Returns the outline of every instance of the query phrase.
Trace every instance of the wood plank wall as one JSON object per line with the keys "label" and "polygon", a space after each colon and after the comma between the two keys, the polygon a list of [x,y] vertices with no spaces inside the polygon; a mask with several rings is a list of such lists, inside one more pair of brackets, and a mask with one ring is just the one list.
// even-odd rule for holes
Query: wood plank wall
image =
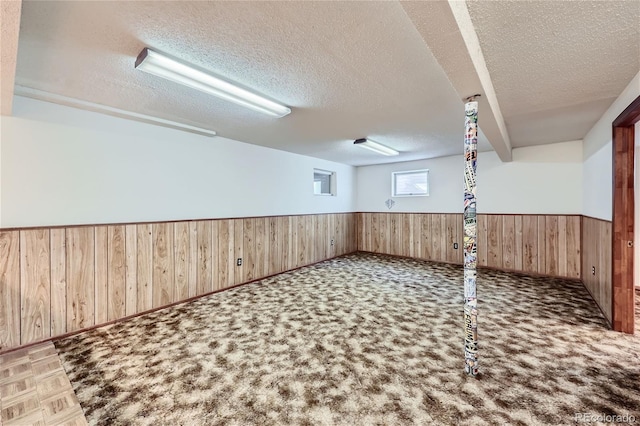
{"label": "wood plank wall", "polygon": [[[585,216],[582,219],[582,251],[583,255],[582,264],[582,280],[585,286],[589,291],[607,319],[611,323],[612,317],[612,222]],[[595,273],[592,272],[595,267]]]}
{"label": "wood plank wall", "polygon": [[[478,219],[478,265],[500,269],[577,279],[581,278],[580,257],[580,216],[548,215],[521,215],[479,214]],[[463,235],[461,214],[415,213],[358,213],[357,226],[358,250],[419,258],[436,261],[463,264],[462,242]],[[458,249],[453,248],[454,242],[458,242]]]}
{"label": "wood plank wall", "polygon": [[[357,230],[358,250],[363,251],[419,258],[445,262],[462,263],[462,250],[461,246],[462,226],[462,214],[376,213],[358,213]],[[458,250],[453,249],[453,242],[459,242]]]}
{"label": "wood plank wall", "polygon": [[[200,295],[351,252],[356,250],[356,218],[354,213],[169,222],[146,224],[82,226],[0,231],[0,352],[5,350],[111,321]],[[242,257],[243,266],[236,266],[236,259]]]}

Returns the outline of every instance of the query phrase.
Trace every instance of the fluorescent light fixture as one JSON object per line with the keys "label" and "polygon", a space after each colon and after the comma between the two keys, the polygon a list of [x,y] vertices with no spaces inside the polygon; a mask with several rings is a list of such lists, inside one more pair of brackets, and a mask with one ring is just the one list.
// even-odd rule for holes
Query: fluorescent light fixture
{"label": "fluorescent light fixture", "polygon": [[291,112],[290,108],[263,97],[206,72],[159,53],[146,47],[138,56],[135,64],[135,68],[154,75],[192,88],[251,109],[277,117],[283,117]]}
{"label": "fluorescent light fixture", "polygon": [[354,145],[361,146],[359,147],[365,148],[380,154],[388,156],[392,156],[399,155],[399,152],[393,149],[374,141],[365,138],[361,138],[354,141]]}
{"label": "fluorescent light fixture", "polygon": [[202,128],[134,112],[82,100],[22,86],[16,85],[14,93],[17,95],[52,103],[104,114],[131,120],[189,132],[206,136],[216,136],[216,132],[213,130]]}

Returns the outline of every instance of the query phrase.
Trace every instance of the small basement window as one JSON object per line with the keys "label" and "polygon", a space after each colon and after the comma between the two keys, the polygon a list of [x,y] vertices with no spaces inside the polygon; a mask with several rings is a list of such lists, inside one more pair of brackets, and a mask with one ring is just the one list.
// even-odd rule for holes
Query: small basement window
{"label": "small basement window", "polygon": [[335,172],[317,169],[314,169],[313,190],[315,195],[323,195],[336,196],[335,186],[336,188],[336,174]]}
{"label": "small basement window", "polygon": [[428,196],[429,192],[428,169],[423,169],[421,170],[417,170],[392,172],[392,197]]}

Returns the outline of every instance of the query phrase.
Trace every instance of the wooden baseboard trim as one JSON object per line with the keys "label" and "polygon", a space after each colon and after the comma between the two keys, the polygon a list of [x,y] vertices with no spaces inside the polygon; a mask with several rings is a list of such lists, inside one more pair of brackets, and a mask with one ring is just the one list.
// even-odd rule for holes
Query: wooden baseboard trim
{"label": "wooden baseboard trim", "polygon": [[23,345],[0,351],[0,356],[47,342],[53,342],[79,334],[88,331],[102,327],[126,321],[134,318],[178,305],[188,303],[215,294],[258,282],[278,275],[294,271],[306,267],[312,266],[322,262],[350,254],[356,252],[354,251],[301,266],[284,271],[258,278],[242,283],[236,284],[232,286],[211,291],[204,294],[195,296],[158,307],[114,320],[84,328],[63,334],[51,337]]}
{"label": "wooden baseboard trim", "polygon": [[[583,215],[577,213],[573,214],[568,214],[564,213],[560,214],[556,213],[493,213],[489,212],[485,213],[479,212],[476,214],[484,216],[555,216],[578,217]],[[352,212],[355,214],[380,214],[384,213],[395,214],[410,214],[433,215],[452,214],[463,215],[463,212],[459,211],[451,212],[414,212],[392,211],[359,211],[357,212]]]}
{"label": "wooden baseboard trim", "polygon": [[485,269],[495,271],[520,274],[533,277],[544,278],[549,278],[566,280],[571,281],[583,283],[579,277],[572,277],[557,275],[551,275],[513,269],[500,268],[496,267],[483,266],[479,266],[478,269]]}
{"label": "wooden baseboard trim", "polygon": [[[572,277],[549,275],[519,270],[485,266],[478,266],[478,270],[488,270],[501,272],[522,274],[528,276],[544,278],[551,278],[568,280],[582,283],[581,279],[577,277]],[[373,252],[362,250],[358,250],[358,252],[382,255],[410,259],[421,260],[429,262],[453,265],[457,265],[463,267],[463,263],[436,260],[420,258],[408,256]]]}

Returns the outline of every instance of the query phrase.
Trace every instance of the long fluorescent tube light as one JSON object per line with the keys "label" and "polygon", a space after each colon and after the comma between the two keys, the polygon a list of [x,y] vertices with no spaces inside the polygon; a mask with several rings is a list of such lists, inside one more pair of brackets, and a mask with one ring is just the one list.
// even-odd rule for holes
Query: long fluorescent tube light
{"label": "long fluorescent tube light", "polygon": [[380,154],[388,156],[392,156],[399,155],[399,152],[393,149],[369,139],[362,138],[354,141],[354,145],[356,145],[370,150]]}
{"label": "long fluorescent tube light", "polygon": [[22,86],[16,85],[14,92],[17,95],[43,101],[95,112],[131,120],[189,132],[206,136],[216,136],[216,132],[213,130],[202,128],[147,115],[82,100]]}
{"label": "long fluorescent tube light", "polygon": [[248,108],[277,117],[282,117],[292,112],[290,108],[265,98],[206,72],[159,53],[146,47],[138,56],[135,64],[135,68],[154,75],[195,89],[235,103]]}

